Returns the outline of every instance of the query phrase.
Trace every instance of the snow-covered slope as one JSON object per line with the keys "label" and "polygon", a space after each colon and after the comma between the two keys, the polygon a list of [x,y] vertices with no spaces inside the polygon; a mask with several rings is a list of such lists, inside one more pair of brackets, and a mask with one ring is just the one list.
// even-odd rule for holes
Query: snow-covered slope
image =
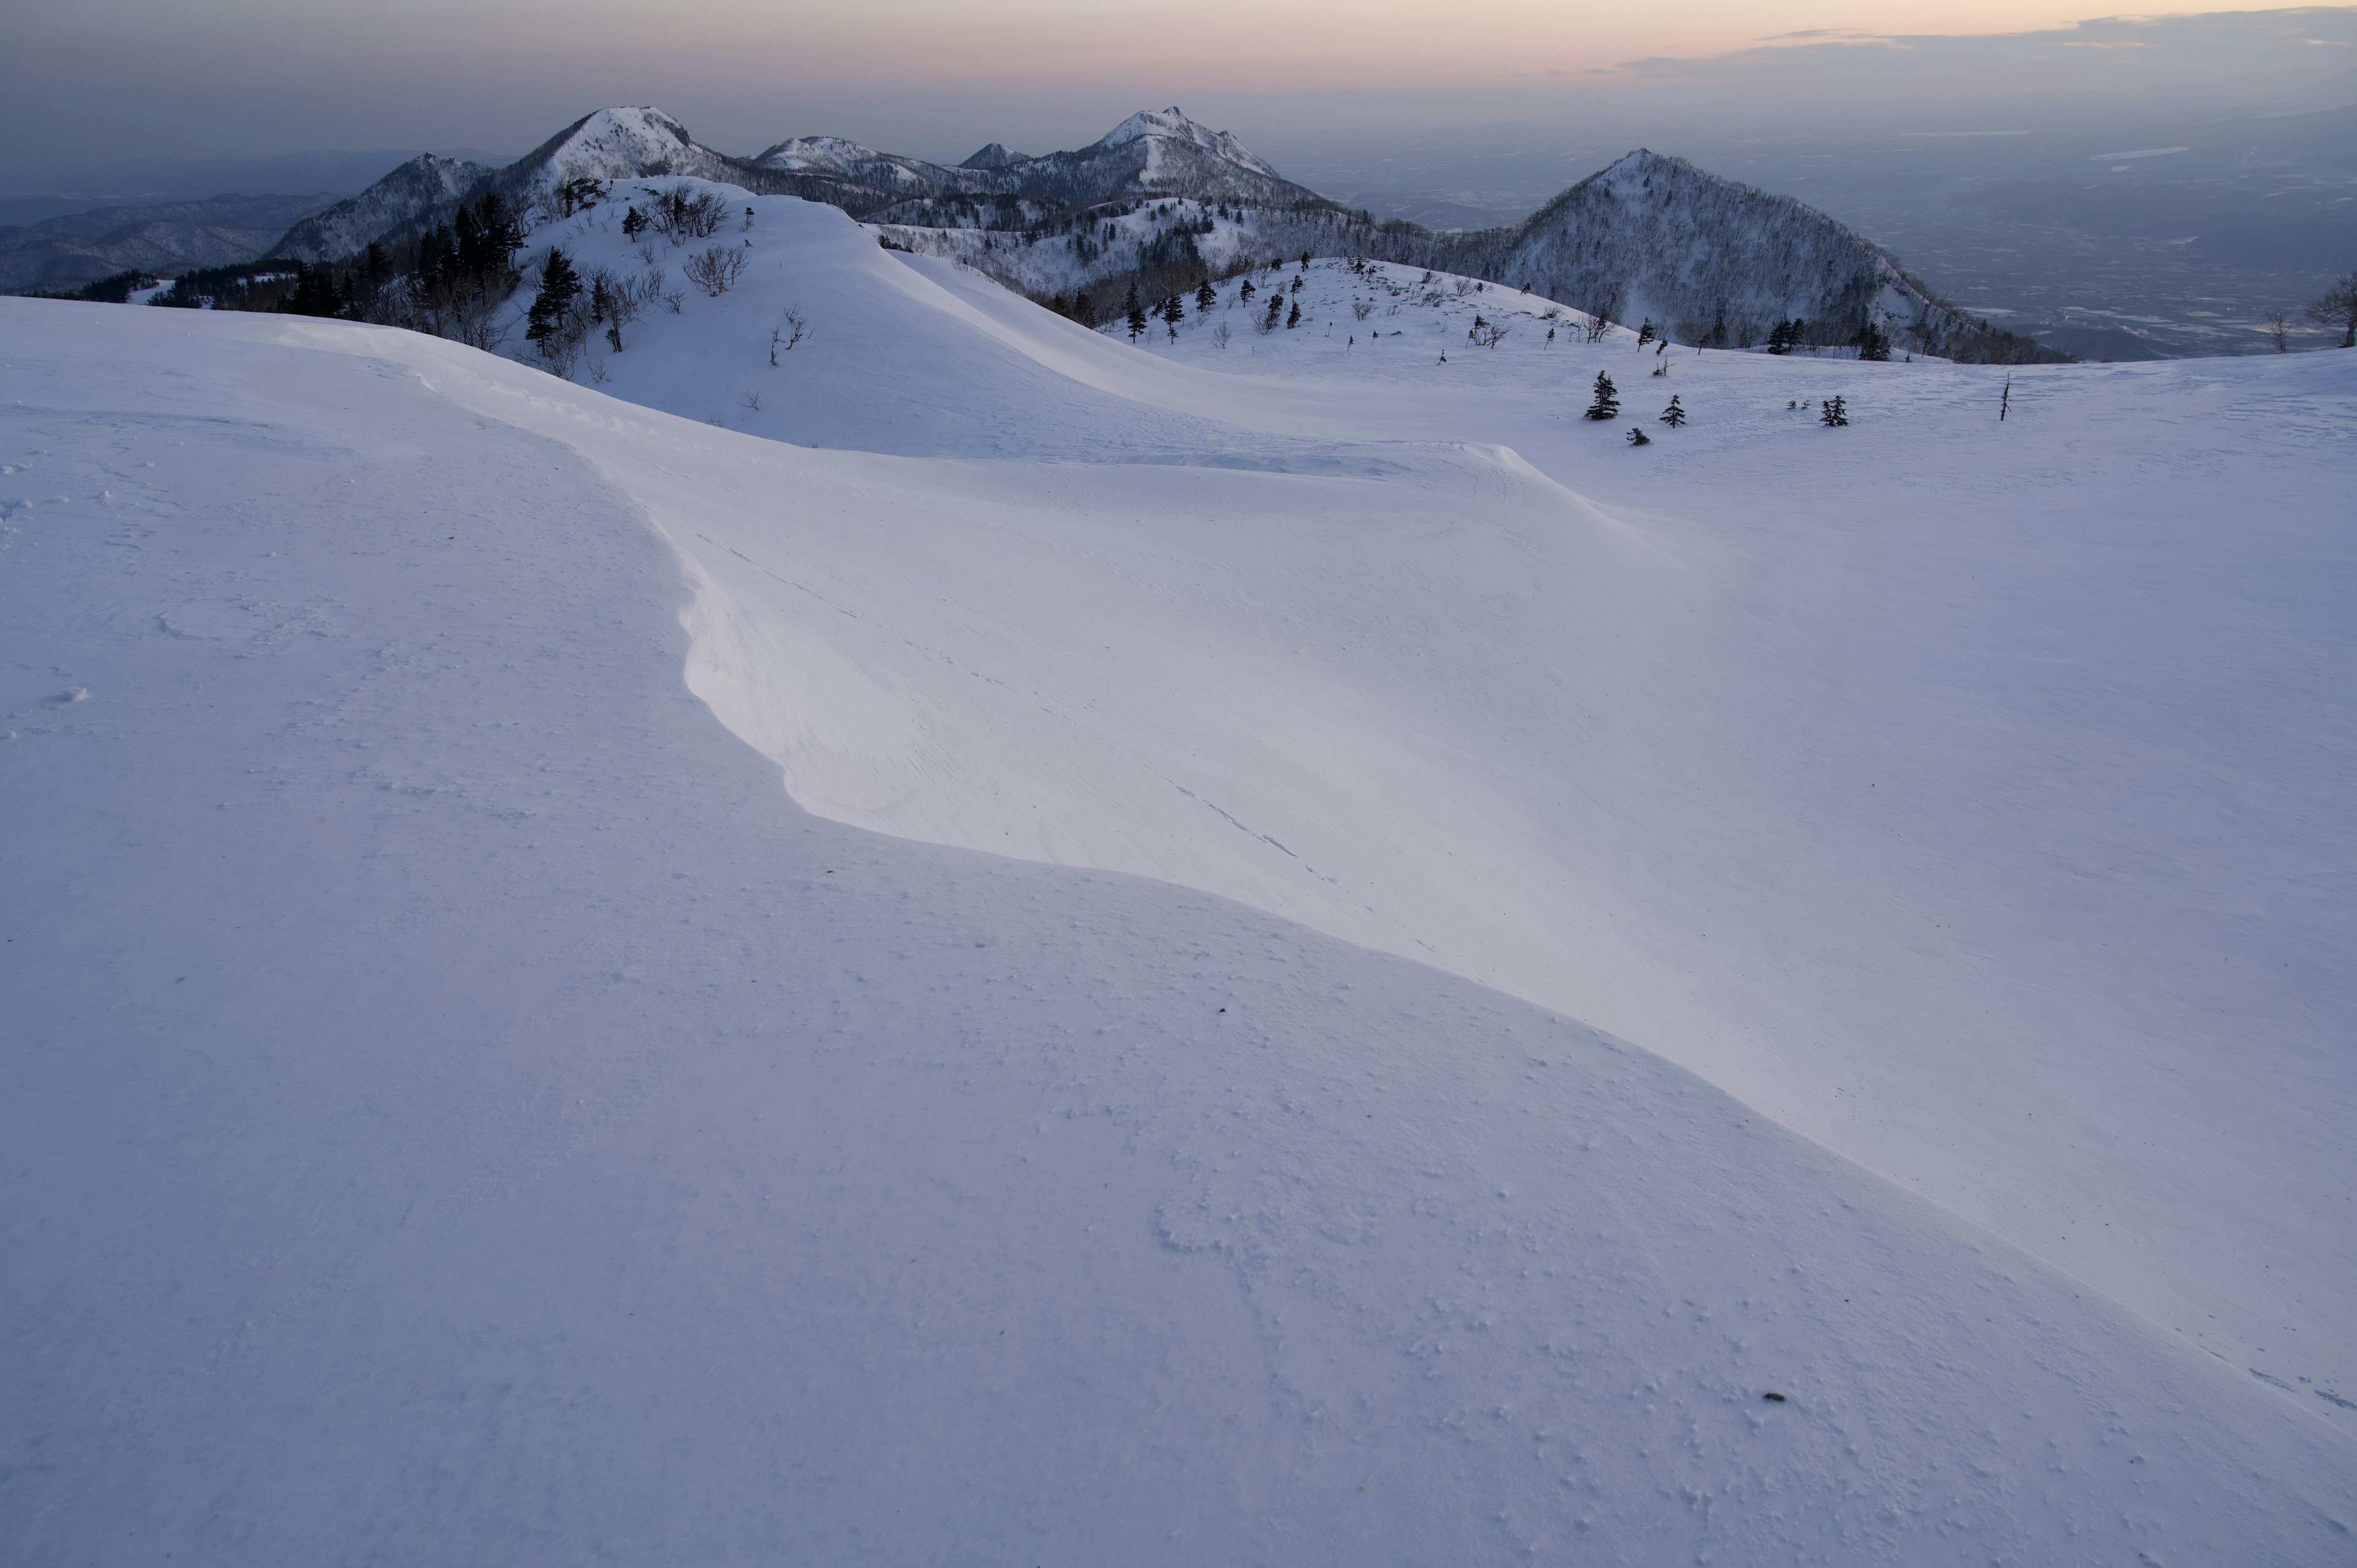
{"label": "snow-covered slope", "polygon": [[[579,373],[619,397],[779,440],[1021,463],[987,470],[989,505],[882,559],[861,512],[791,535],[711,533],[704,568],[726,591],[739,675],[707,689],[815,811],[896,834],[1181,881],[1478,980],[1626,1036],[2024,1247],[2336,1420],[2356,1378],[2338,1303],[2357,1293],[2357,1260],[2330,1240],[2357,1185],[2335,1109],[2350,1098],[2352,912],[2331,890],[2357,861],[2338,805],[2351,789],[2349,456],[2319,435],[2350,414],[2357,360],[2018,370],[2001,424],[2002,370],[1639,348],[1625,329],[1593,344],[1549,301],[1409,269],[1318,263],[1236,281],[1142,351],[1081,330],[946,263],[879,252],[835,212],[762,199],[737,287],[635,322],[619,356],[593,343]],[[639,266],[600,212],[555,231],[584,265]],[[1580,420],[1600,371],[1658,439],[1631,450],[1626,423]],[[792,309],[812,335],[770,364],[770,332]],[[1675,392],[1695,423],[1673,435],[1653,417]],[[1273,292],[1303,324],[1259,333]],[[1853,424],[1828,430],[1815,410],[1838,393]]]}
{"label": "snow-covered slope", "polygon": [[[1,418],[0,785],[27,832],[0,836],[0,981],[12,1003],[0,1114],[5,1541],[26,1562],[2330,1562],[2346,1551],[2352,1445],[2308,1409],[1661,1062],[1499,993],[1173,885],[910,842],[802,815],[680,675],[741,733],[865,747],[1044,703],[1064,733],[1062,820],[1086,823],[1107,737],[1231,717],[1219,808],[1261,792],[1263,758],[1375,733],[1338,632],[1403,671],[1514,644],[1624,587],[1717,578],[1689,525],[1587,510],[1499,451],[1333,439],[1267,413],[1312,388],[1165,365],[840,237],[840,215],[765,207],[761,220],[845,307],[882,300],[936,382],[1020,360],[1098,388],[1112,417],[1219,392],[1265,436],[1199,450],[1245,467],[954,463],[802,449],[642,410],[433,338],[275,318],[2,302],[12,397]],[[1085,662],[1106,672],[1103,703],[993,693]],[[991,789],[982,760],[940,748],[903,792]],[[790,377],[920,379],[899,360],[810,355]],[[1394,729],[1404,768],[1460,768],[1444,736]],[[1311,423],[1377,409],[1331,373]],[[1353,630],[1332,618],[1389,563],[1393,582]],[[804,349],[892,342],[830,317]],[[1189,671],[1209,702],[1148,711]],[[1293,594],[1289,624],[1235,595]],[[1629,652],[1587,681],[1639,679]]]}
{"label": "snow-covered slope", "polygon": [[368,243],[401,238],[447,219],[476,187],[495,172],[490,167],[425,153],[400,166],[364,190],[293,225],[264,254],[317,263],[337,260],[362,250]]}

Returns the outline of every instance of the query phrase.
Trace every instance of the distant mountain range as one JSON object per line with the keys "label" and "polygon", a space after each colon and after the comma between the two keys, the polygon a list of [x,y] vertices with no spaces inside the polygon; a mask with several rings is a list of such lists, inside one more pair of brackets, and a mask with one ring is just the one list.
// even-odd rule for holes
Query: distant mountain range
{"label": "distant mountain range", "polygon": [[167,272],[245,262],[267,253],[282,241],[290,224],[337,202],[331,192],[303,195],[222,196],[205,200],[138,207],[104,207],[0,229],[0,291],[19,293],[69,288],[124,271]]}
{"label": "distant mountain range", "polygon": [[[1171,288],[1181,274],[1303,252],[1368,255],[1512,284],[1589,313],[1678,326],[1682,336],[1743,347],[1794,317],[1841,341],[1871,323],[1925,349],[1972,359],[2031,357],[2035,345],[1993,332],[1946,304],[1872,242],[1807,205],[1718,177],[1683,160],[1641,150],[1577,185],[1519,226],[1446,234],[1350,210],[1286,178],[1230,134],[1200,125],[1177,108],[1135,113],[1085,148],[1032,156],[991,142],[954,167],[885,152],[834,136],[791,137],[747,158],[702,145],[677,119],[651,107],[611,107],[588,114],[502,168],[423,154],[345,200],[298,211],[274,242],[205,238],[185,264],[215,264],[271,255],[325,263],[444,222],[478,192],[496,191],[528,218],[549,209],[567,182],[690,177],[834,204],[907,246],[956,256],[1041,299],[1128,279]],[[24,277],[0,231],[0,287],[56,286],[65,270],[52,255],[38,276]],[[1196,243],[1218,212],[1228,250],[1214,258]],[[128,250],[86,245],[87,270]],[[156,261],[115,260],[113,267],[167,265],[158,243]]]}

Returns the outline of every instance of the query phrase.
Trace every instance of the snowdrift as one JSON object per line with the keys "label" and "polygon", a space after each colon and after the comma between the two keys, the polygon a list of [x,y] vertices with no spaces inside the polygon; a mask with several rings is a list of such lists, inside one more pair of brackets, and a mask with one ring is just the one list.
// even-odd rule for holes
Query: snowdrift
{"label": "snowdrift", "polygon": [[[1688,355],[1658,381],[1628,334],[1579,344],[1543,303],[1400,272],[1290,271],[1305,326],[1255,334],[1231,290],[1150,351],[1082,331],[947,263],[888,255],[834,210],[733,192],[754,209],[742,282],[640,317],[590,386],[404,333],[263,318],[7,302],[0,782],[27,831],[0,841],[6,995],[6,1539],[27,1559],[1243,1561],[2338,1561],[2351,1523],[2344,1300],[2346,909],[2346,458],[2351,376],[2333,360],[2019,374],[2001,430],[1986,371]],[[1639,453],[1578,415],[1598,371],[1684,396],[1695,424]],[[603,208],[552,239],[591,265],[635,263]],[[1857,413],[1845,432],[1785,405],[1840,393]],[[813,330],[770,367],[770,329],[790,308]]]}
{"label": "snowdrift", "polygon": [[[2338,1421],[2350,1418],[2352,1253],[2326,1240],[2357,1187],[2337,1111],[2352,1092],[2352,840],[2341,805],[2353,787],[2348,459],[2319,436],[2352,411],[2357,367],[2329,356],[2155,367],[1987,368],[1661,349],[1520,293],[1410,269],[1327,262],[1259,272],[1131,345],[1060,319],[945,262],[883,253],[831,209],[763,198],[750,223],[716,237],[750,257],[737,288],[645,317],[619,355],[593,343],[576,375],[631,401],[790,443],[984,462],[855,465],[756,446],[651,476],[554,423],[673,531],[705,588],[698,686],[821,815],[928,841],[1179,881],[1498,987],[1663,1053],[1781,1122],[1958,1211]],[[610,206],[541,235],[590,265],[639,265]],[[770,326],[791,308],[810,338],[769,364]],[[1618,379],[1624,418],[1585,420],[1599,373]],[[1303,324],[1258,332],[1272,294]],[[1673,434],[1655,417],[1675,392],[1693,421]],[[1846,431],[1818,423],[1833,395],[1854,411]],[[1663,437],[1638,453],[1622,439],[1632,420]]]}

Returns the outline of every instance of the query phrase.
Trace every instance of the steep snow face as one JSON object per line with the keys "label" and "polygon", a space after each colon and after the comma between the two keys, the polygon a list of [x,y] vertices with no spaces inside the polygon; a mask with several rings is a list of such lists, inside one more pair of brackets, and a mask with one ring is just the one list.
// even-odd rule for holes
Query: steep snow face
{"label": "steep snow face", "polygon": [[[2352,780],[2346,504],[2357,460],[2319,435],[2355,416],[2357,357],[2015,371],[2008,420],[1996,421],[2003,371],[1642,347],[1531,295],[1396,266],[1259,269],[1131,348],[1049,317],[951,263],[880,252],[834,211],[762,199],[736,287],[633,322],[619,355],[593,338],[576,374],[628,399],[773,439],[1003,463],[987,521],[924,532],[925,581],[891,576],[858,523],[699,553],[733,610],[708,623],[734,640],[709,691],[813,811],[897,834],[1181,881],[1535,1000],[1673,1057],[1783,1122],[1963,1213],[2340,1420],[2357,1361],[2337,1303],[2357,1296],[2357,1258],[2321,1240],[2357,1190],[2337,1108],[2357,1093],[2347,1052],[2357,913],[2328,892],[2357,866],[2341,803]],[[644,266],[601,210],[545,235],[618,274]],[[1623,418],[1583,421],[1599,372],[1618,379]],[[769,361],[788,309],[811,335]],[[1692,424],[1673,433],[1657,419],[1674,392]],[[1852,425],[1817,423],[1840,394]]]}
{"label": "steep snow face", "polygon": [[[1503,454],[1382,436],[1387,404],[1304,351],[1277,382],[1159,361],[1050,320],[950,269],[833,245],[851,226],[769,202],[755,230],[823,314],[771,384],[821,402],[866,378],[1037,416],[1049,382],[1003,379],[1017,362],[1101,383],[1106,418],[1167,429],[1186,401],[1199,466],[937,462],[802,449],[639,408],[432,338],[330,323],[0,300],[11,380],[0,423],[0,799],[39,831],[0,833],[0,1423],[9,1560],[269,1568],[328,1561],[1297,1563],[2338,1562],[2346,1555],[2351,1443],[2273,1390],[1639,1050],[1496,992],[1178,886],[889,838],[802,815],[681,676],[731,721],[879,755],[914,731],[1053,710],[1055,809],[1078,830],[1109,782],[1091,736],[1232,724],[1188,782],[1212,832],[1247,838],[1264,757],[1380,733],[1343,670],[1354,643],[1405,682],[1552,660],[1545,628],[1596,618],[1587,690],[1641,678],[1643,617],[1711,574],[1690,520],[1587,509]],[[750,288],[661,318],[716,376],[741,368],[715,353]],[[1448,772],[1472,760],[1430,718],[1394,728],[1394,765]],[[1761,650],[1735,618],[1684,648],[1698,683]],[[1697,749],[1598,808],[1718,786]],[[1519,718],[1634,768],[1647,762],[1561,707]],[[1409,780],[1389,766],[1306,805],[1347,817]],[[999,786],[953,748],[905,791]],[[1448,424],[1474,407],[1411,375],[1399,403]],[[1832,908],[1788,880],[1790,923],[1824,931]],[[1122,457],[1111,425],[1056,434]],[[1674,682],[1642,695],[1695,716]]]}
{"label": "steep snow face", "polygon": [[1496,278],[1577,306],[1632,323],[1647,317],[1697,338],[1717,331],[1723,347],[1747,347],[1764,340],[1774,323],[1793,317],[1853,332],[1869,315],[1887,327],[1919,320],[1935,306],[1882,249],[1813,208],[1708,174],[1684,160],[1640,150],[1575,186],[1511,232],[1468,237],[1456,244],[1455,269]]}
{"label": "steep snow face", "polygon": [[400,238],[447,219],[477,186],[495,172],[488,166],[425,153],[400,166],[363,191],[294,225],[266,253],[302,261],[327,262],[348,256],[371,242]]}

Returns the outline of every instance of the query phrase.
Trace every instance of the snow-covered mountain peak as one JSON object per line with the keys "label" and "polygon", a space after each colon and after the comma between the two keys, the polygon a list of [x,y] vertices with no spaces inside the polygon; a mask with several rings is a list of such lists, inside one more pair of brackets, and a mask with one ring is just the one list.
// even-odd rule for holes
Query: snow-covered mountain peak
{"label": "snow-covered mountain peak", "polygon": [[1085,152],[1110,149],[1142,140],[1163,140],[1179,142],[1210,154],[1218,158],[1267,177],[1280,177],[1273,166],[1249,151],[1231,133],[1212,131],[1188,117],[1178,106],[1160,111],[1142,111],[1129,116]]}
{"label": "snow-covered mountain peak", "polygon": [[659,109],[642,106],[617,106],[599,110],[573,124],[505,171],[504,181],[511,199],[524,205],[573,177],[604,180],[672,174],[727,180],[736,172],[737,161],[696,143],[682,123]]}
{"label": "snow-covered mountain peak", "polygon": [[858,161],[884,158],[887,155],[841,136],[814,135],[792,137],[773,145],[755,156],[754,162],[763,167],[800,170],[814,168],[834,170]]}
{"label": "snow-covered mountain peak", "polygon": [[963,161],[958,166],[964,169],[992,171],[1004,169],[1033,160],[1030,156],[1013,151],[1001,143],[993,141]]}
{"label": "snow-covered mountain peak", "polygon": [[619,106],[597,110],[559,134],[548,150],[576,156],[642,156],[651,152],[676,151],[694,146],[694,138],[683,124],[657,108],[639,106]]}

